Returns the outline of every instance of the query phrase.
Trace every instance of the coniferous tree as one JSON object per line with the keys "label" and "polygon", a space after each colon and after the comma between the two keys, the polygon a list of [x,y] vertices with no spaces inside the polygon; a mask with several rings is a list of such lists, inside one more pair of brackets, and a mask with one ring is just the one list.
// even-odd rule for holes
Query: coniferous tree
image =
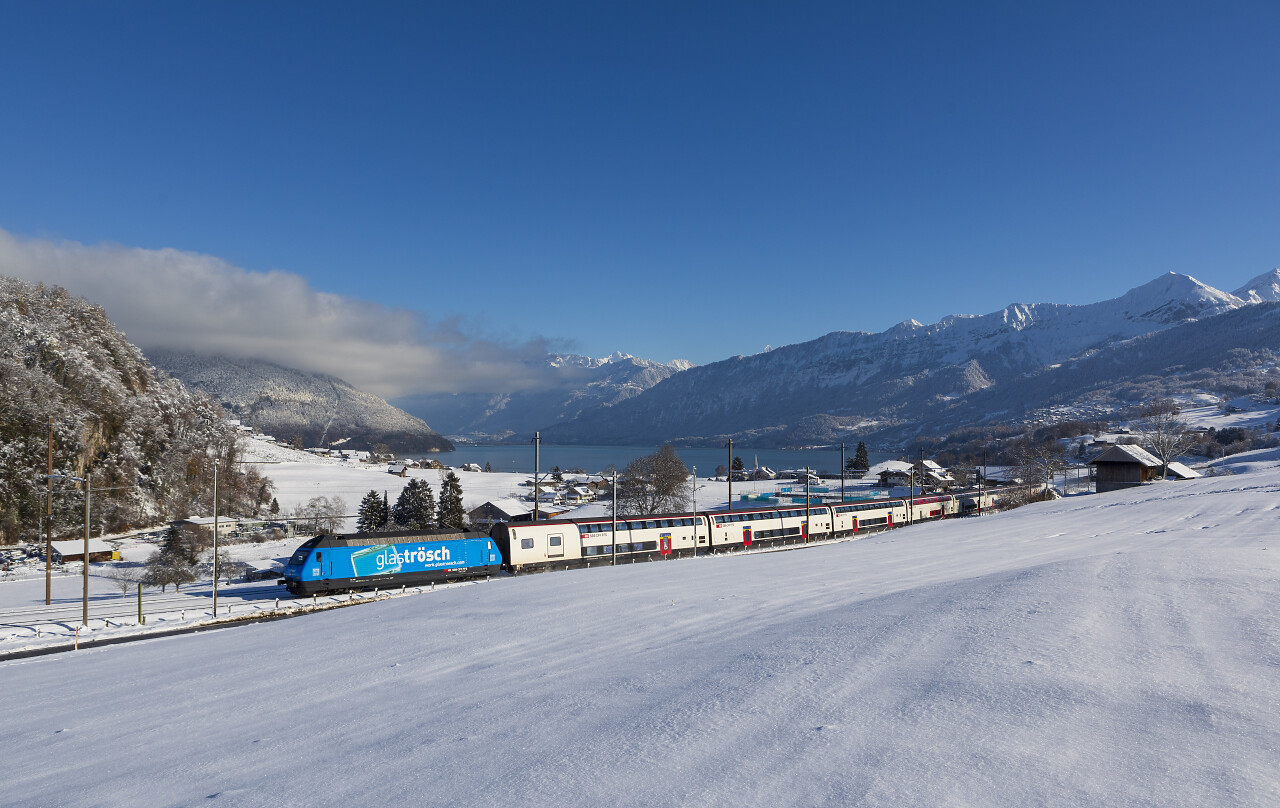
{"label": "coniferous tree", "polygon": [[870,467],[868,452],[865,443],[859,440],[851,468],[858,470],[867,471]]}
{"label": "coniferous tree", "polygon": [[357,531],[364,533],[370,533],[377,532],[386,522],[385,510],[385,500],[376,491],[372,490],[364,496],[359,507],[357,522]]}
{"label": "coniferous tree", "polygon": [[462,490],[459,479],[453,471],[448,471],[441,484],[438,513],[438,522],[440,527],[461,530],[465,529],[466,516],[462,501]]}
{"label": "coniferous tree", "polygon": [[409,480],[392,509],[392,518],[397,526],[415,530],[425,530],[433,526],[435,515],[435,504],[433,492],[429,484],[424,480],[414,478]]}
{"label": "coniferous tree", "polygon": [[734,471],[743,471],[745,468],[743,460],[738,456],[734,456],[732,461],[731,468]]}

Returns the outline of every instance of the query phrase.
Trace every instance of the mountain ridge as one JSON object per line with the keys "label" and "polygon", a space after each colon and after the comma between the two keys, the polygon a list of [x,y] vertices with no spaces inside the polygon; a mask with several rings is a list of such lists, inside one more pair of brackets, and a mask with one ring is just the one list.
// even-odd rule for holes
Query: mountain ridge
{"label": "mountain ridge", "polygon": [[[1190,276],[1170,272],[1112,299],[1083,305],[1014,303],[985,315],[950,315],[929,326],[910,319],[879,333],[844,330],[751,356],[740,356],[686,370],[619,404],[587,411],[570,421],[545,428],[544,437],[552,442],[575,443],[613,442],[643,444],[666,441],[710,445],[728,438],[763,441],[760,445],[807,445],[814,441],[836,441],[855,434],[875,434],[886,440],[899,440],[921,430],[943,428],[960,409],[958,401],[1009,386],[1013,381],[1060,364],[1080,361],[1133,339],[1202,320],[1209,320],[1263,302],[1273,278],[1280,285],[1280,273],[1266,273],[1245,285],[1254,292],[1248,298],[1214,289]],[[1006,408],[1026,413],[1037,408],[1037,402],[1019,401]]]}
{"label": "mountain ridge", "polygon": [[334,376],[310,373],[263,360],[199,354],[152,348],[146,352],[150,361],[189,387],[206,392],[243,423],[279,439],[300,441],[309,446],[340,444],[347,448],[367,450],[380,443],[394,451],[407,453],[451,451],[454,445],[422,420]]}

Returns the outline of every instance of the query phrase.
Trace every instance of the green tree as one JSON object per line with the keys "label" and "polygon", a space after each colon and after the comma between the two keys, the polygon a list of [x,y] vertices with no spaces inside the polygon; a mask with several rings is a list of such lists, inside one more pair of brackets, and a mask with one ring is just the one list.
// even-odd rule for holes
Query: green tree
{"label": "green tree", "polygon": [[270,514],[273,518],[278,516],[280,509],[279,503],[275,497],[273,497],[270,504],[269,511]]}
{"label": "green tree", "polygon": [[171,524],[162,538],[160,550],[148,559],[144,580],[145,584],[161,586],[162,592],[171,584],[180,590],[181,584],[196,580],[196,566],[201,552],[207,547],[211,545],[202,534],[192,531],[179,528],[176,524]]}
{"label": "green tree", "polygon": [[372,533],[377,532],[387,523],[386,501],[377,491],[371,490],[363,498],[359,507],[357,521],[357,531],[364,533]]}
{"label": "green tree", "polygon": [[859,441],[856,449],[855,456],[850,467],[855,470],[867,471],[870,467],[868,452],[864,441]]}
{"label": "green tree", "polygon": [[466,523],[466,516],[463,505],[460,480],[451,469],[445,475],[441,483],[438,512],[438,523],[440,527],[461,530],[465,529]]}
{"label": "green tree", "polygon": [[745,468],[744,462],[742,460],[740,456],[733,456],[731,467],[732,471],[743,471]]}
{"label": "green tree", "polygon": [[424,480],[412,477],[402,490],[390,513],[397,526],[417,530],[424,530],[433,526],[435,515],[435,502],[431,486]]}

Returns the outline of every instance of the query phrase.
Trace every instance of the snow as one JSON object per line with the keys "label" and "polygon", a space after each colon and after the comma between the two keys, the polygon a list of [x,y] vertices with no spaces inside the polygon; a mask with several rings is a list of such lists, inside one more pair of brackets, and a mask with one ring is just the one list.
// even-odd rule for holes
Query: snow
{"label": "snow", "polygon": [[[555,806],[928,805],[1271,805],[1280,800],[1276,755],[1280,732],[1280,550],[1274,542],[1280,490],[1280,452],[1269,450],[1229,459],[1238,474],[1058,500],[1004,514],[925,525],[804,549],[505,578],[286,620],[1,663],[6,689],[4,804],[13,806],[418,804]],[[351,470],[315,465],[337,476]]]}

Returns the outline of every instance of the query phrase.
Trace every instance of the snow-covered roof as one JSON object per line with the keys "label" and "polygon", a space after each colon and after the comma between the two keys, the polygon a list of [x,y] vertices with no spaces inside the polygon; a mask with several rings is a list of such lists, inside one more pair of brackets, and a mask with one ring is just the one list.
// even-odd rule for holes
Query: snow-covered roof
{"label": "snow-covered roof", "polygon": [[866,476],[871,476],[878,475],[884,472],[910,473],[914,468],[912,464],[904,461],[899,461],[891,460],[889,461],[884,461],[873,466],[867,471]]}
{"label": "snow-covered roof", "polygon": [[1147,451],[1136,445],[1123,444],[1114,446],[1089,461],[1089,464],[1118,462],[1119,463],[1127,463],[1136,462],[1148,467],[1161,466],[1161,461]]}
{"label": "snow-covered roof", "polygon": [[487,501],[485,504],[490,506],[510,516],[527,513],[531,512],[532,508],[529,504],[520,500],[509,498],[505,498]]}
{"label": "snow-covered roof", "polygon": [[1170,462],[1168,465],[1169,474],[1173,474],[1183,479],[1189,479],[1198,478],[1204,476],[1199,472],[1194,470],[1182,463],[1178,462]]}
{"label": "snow-covered roof", "polygon": [[[70,555],[74,556],[84,554],[84,539],[77,540],[52,541],[53,552],[65,556]],[[89,543],[89,554],[113,552],[115,548],[100,538],[90,538]]]}

